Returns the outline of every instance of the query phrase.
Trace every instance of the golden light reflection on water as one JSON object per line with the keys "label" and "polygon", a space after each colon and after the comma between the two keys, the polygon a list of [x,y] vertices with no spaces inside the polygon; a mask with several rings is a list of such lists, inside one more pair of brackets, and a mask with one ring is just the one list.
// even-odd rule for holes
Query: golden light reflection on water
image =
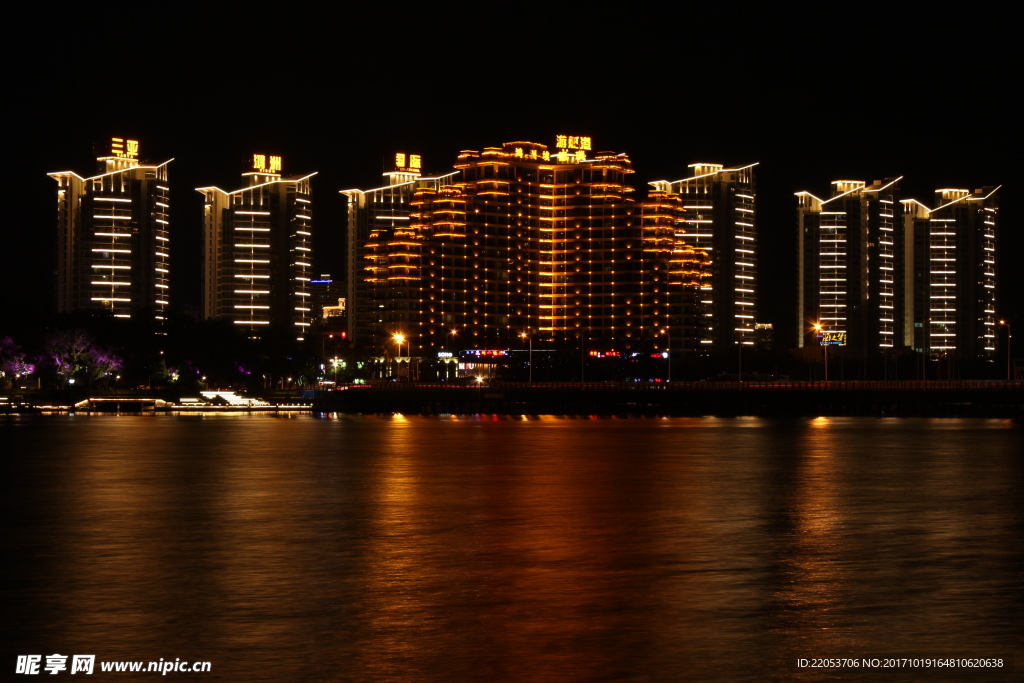
{"label": "golden light reflection on water", "polygon": [[845,575],[846,566],[836,558],[841,551],[841,499],[843,495],[838,478],[836,458],[841,449],[838,441],[843,437],[830,427],[834,424],[830,418],[818,417],[809,422],[811,429],[802,435],[802,442],[794,449],[801,454],[796,463],[793,520],[795,527],[785,563],[787,576],[780,596],[782,618],[780,628],[795,628],[804,633],[809,651],[834,652],[849,652],[856,644],[850,640],[849,624],[843,622],[840,607],[849,577]]}
{"label": "golden light reflection on water", "polygon": [[26,559],[13,570],[21,591],[8,612],[23,651],[80,648],[113,658],[188,657],[214,661],[214,680],[731,680],[800,679],[789,663],[799,656],[939,649],[953,632],[961,649],[1020,647],[1019,530],[1020,432],[1014,424],[968,421],[822,419],[784,422],[755,419],[579,419],[425,418],[395,415],[387,417],[288,418],[114,418],[0,425],[9,441],[29,455],[7,475],[9,518],[23,521],[6,530]]}

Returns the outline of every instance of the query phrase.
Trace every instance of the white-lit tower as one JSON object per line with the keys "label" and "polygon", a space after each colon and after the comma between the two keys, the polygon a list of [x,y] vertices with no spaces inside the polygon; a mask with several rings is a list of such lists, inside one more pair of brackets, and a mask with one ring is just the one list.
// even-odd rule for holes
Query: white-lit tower
{"label": "white-lit tower", "polygon": [[216,187],[196,188],[205,197],[202,317],[230,320],[251,337],[261,336],[272,324],[286,328],[302,341],[312,321],[312,214],[310,179],[315,173],[291,177],[282,176],[281,157],[256,154],[253,158],[252,169],[243,174],[249,185],[238,190],[228,192]]}
{"label": "white-lit tower", "polygon": [[170,296],[170,254],[168,161],[154,165],[139,162],[139,141],[113,137],[108,151],[97,158],[99,174],[86,178],[71,171],[48,173],[58,184],[57,201],[58,223],[56,304],[58,312],[82,310],[106,310],[119,319],[148,314],[158,321],[165,319]]}
{"label": "white-lit tower", "polygon": [[821,199],[808,192],[798,192],[798,317],[800,345],[814,344],[816,333],[846,333],[848,346],[861,355],[870,355],[909,345],[906,290],[906,260],[909,247],[899,215],[898,178],[888,178],[869,185],[862,181],[834,180],[831,198]]}
{"label": "white-lit tower", "polygon": [[702,249],[709,257],[710,276],[701,287],[701,303],[709,325],[712,349],[723,353],[739,344],[753,346],[755,342],[755,325],[757,321],[758,283],[758,245],[756,207],[755,163],[728,169],[720,164],[690,163],[691,177],[675,181],[655,181],[650,183],[655,189],[680,195],[685,209],[685,221],[680,224],[677,239],[681,245]]}
{"label": "white-lit tower", "polygon": [[915,232],[915,280],[917,284],[915,319],[920,326],[914,344],[919,350],[936,357],[990,359],[995,355],[997,285],[995,268],[998,207],[996,194],[999,188],[988,186],[972,192],[964,189],[944,189],[936,191],[934,210],[912,200],[905,201],[905,221]]}

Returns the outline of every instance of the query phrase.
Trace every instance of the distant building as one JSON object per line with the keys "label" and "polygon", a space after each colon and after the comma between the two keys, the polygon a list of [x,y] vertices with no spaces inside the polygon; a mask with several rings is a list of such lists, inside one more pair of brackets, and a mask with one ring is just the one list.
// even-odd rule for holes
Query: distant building
{"label": "distant building", "polygon": [[325,315],[324,307],[335,307],[340,299],[344,299],[346,295],[346,289],[345,284],[332,278],[331,274],[322,273],[310,281],[311,302],[312,308],[312,318],[318,319],[330,317]]}
{"label": "distant building", "polygon": [[821,334],[845,335],[845,345],[863,356],[910,345],[912,326],[912,287],[907,278],[911,246],[901,220],[897,178],[889,178],[869,185],[862,181],[834,181],[831,198],[821,199],[808,192],[798,192],[798,337],[800,346],[817,345]]}
{"label": "distant building", "polygon": [[271,325],[286,327],[302,341],[313,319],[311,286],[312,274],[312,221],[310,179],[315,173],[291,177],[282,176],[281,157],[255,154],[251,169],[242,176],[249,182],[245,188],[229,192],[216,187],[196,188],[205,197],[202,317],[230,320],[251,336],[259,336]]}
{"label": "distant building", "polygon": [[627,181],[633,170],[626,154],[592,151],[591,139],[583,136],[558,136],[554,150],[543,144],[521,141],[459,154],[455,173],[432,180],[437,187],[419,184],[396,212],[394,203],[376,202],[392,214],[372,212],[374,223],[362,253],[366,265],[364,303],[354,304],[373,313],[369,321],[378,337],[402,333],[418,354],[446,350],[450,336],[458,336],[462,348],[504,349],[523,346],[522,335],[530,335],[536,343],[598,351],[639,351],[644,348],[694,349],[707,334],[696,295],[706,271],[707,254],[678,241],[677,234],[683,234],[683,204],[674,193],[655,190],[646,202],[637,202]]}
{"label": "distant building", "polygon": [[168,161],[154,165],[139,162],[139,141],[113,137],[109,149],[98,157],[98,175],[83,177],[70,171],[47,174],[58,182],[57,311],[62,312],[93,309],[109,311],[116,318],[127,318],[143,314],[163,321],[169,304],[170,286],[170,254]]}
{"label": "distant building", "polygon": [[346,299],[348,304],[347,333],[350,339],[368,340],[383,322],[381,310],[385,305],[375,302],[372,285],[367,280],[370,255],[368,248],[371,234],[388,230],[409,220],[410,203],[415,192],[421,188],[437,190],[450,183],[457,173],[453,172],[436,177],[421,177],[422,160],[419,155],[396,153],[384,174],[387,185],[369,190],[350,189],[340,191],[348,199],[347,214],[347,242]]}
{"label": "distant building", "polygon": [[325,335],[330,339],[346,339],[348,335],[348,328],[347,301],[345,297],[346,289],[343,283],[334,281],[329,274],[322,274],[316,279],[311,282],[311,290],[313,294],[313,314],[321,334]]}
{"label": "distant building", "polygon": [[337,305],[328,306],[326,305],[322,307],[322,318],[325,320],[330,320],[336,318],[340,318],[344,316],[346,311],[346,300],[340,297],[337,301]]}
{"label": "distant building", "polygon": [[772,323],[755,323],[755,347],[765,350],[772,350],[774,343],[774,328]]}
{"label": "distant building", "polygon": [[915,285],[914,306],[915,333],[913,343],[915,348],[931,356],[989,360],[995,355],[997,284],[995,266],[998,210],[997,187],[988,186],[972,192],[964,189],[942,189],[935,192],[935,208],[931,209],[914,200],[904,200],[904,222],[914,245],[913,281]]}
{"label": "distant building", "polygon": [[799,267],[800,294],[798,299],[801,346],[818,344],[822,334],[861,355],[873,355],[908,346],[934,357],[988,360],[995,352],[996,323],[996,282],[995,267],[997,208],[996,186],[977,190],[947,189],[937,191],[934,210],[915,200],[899,200],[898,177],[867,184],[861,181],[834,181],[832,196],[823,200],[807,192],[798,193]]}
{"label": "distant building", "polygon": [[700,300],[710,329],[710,347],[720,352],[729,350],[737,344],[751,345],[755,343],[755,322],[758,316],[758,245],[756,207],[755,163],[733,168],[724,168],[722,164],[696,163],[689,166],[692,170],[691,177],[675,181],[654,181],[650,183],[656,189],[679,196],[684,209],[685,231],[678,231],[677,242],[705,251],[710,260],[710,277],[702,287]]}

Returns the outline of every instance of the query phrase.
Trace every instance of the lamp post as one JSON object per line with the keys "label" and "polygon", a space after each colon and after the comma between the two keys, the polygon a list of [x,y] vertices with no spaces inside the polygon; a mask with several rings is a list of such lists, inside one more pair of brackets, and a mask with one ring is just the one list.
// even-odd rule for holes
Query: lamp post
{"label": "lamp post", "polygon": [[393,341],[397,344],[398,348],[397,364],[396,373],[400,378],[400,371],[401,345],[406,342],[406,337],[402,333],[397,333],[392,336]]}
{"label": "lamp post", "polygon": [[827,382],[828,380],[828,344],[823,344],[824,366],[824,381]]}
{"label": "lamp post", "polygon": [[[458,328],[451,328],[446,334],[446,339],[448,343],[446,345],[446,351],[453,354],[456,370],[456,378],[457,376],[458,359],[451,348],[454,346],[454,338],[458,332]],[[451,379],[451,362],[445,362],[445,379]]]}
{"label": "lamp post", "polygon": [[[828,353],[827,355],[828,344],[824,344],[819,341],[819,344],[823,347],[824,363],[824,381],[828,382]],[[814,330],[820,334],[822,331],[822,326],[819,322],[814,325]]]}
{"label": "lamp post", "polygon": [[738,351],[738,381],[741,389],[742,387],[742,339],[737,341]]}
{"label": "lamp post", "polygon": [[585,340],[583,329],[582,327],[580,328],[581,332],[580,336],[581,342],[581,375],[580,380],[581,386],[584,382],[585,372],[585,361],[586,357]]}
{"label": "lamp post", "polygon": [[1012,380],[1012,329],[1010,324],[1004,320],[1000,320],[1000,325],[1007,327],[1007,380]]}
{"label": "lamp post", "polygon": [[532,384],[532,335],[528,331],[520,334],[520,338],[527,338],[529,343],[528,380]]}
{"label": "lamp post", "polygon": [[671,383],[671,341],[670,330],[667,328],[663,328],[661,332],[665,335],[666,341],[666,349],[667,371],[667,376],[666,381]]}

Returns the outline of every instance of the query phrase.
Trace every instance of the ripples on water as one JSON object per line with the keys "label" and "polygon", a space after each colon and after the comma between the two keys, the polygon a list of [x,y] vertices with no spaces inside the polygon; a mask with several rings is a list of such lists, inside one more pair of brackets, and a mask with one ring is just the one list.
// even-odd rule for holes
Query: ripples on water
{"label": "ripples on water", "polygon": [[[5,668],[20,654],[95,653],[102,660],[209,659],[213,671],[202,680],[507,681],[832,680],[794,669],[796,657],[964,654],[979,657],[1020,652],[1022,643],[1022,427],[1001,421],[849,418],[786,421],[701,418],[627,420],[220,416],[213,418],[165,417],[10,418],[2,420],[4,534]],[[887,681],[935,677],[919,672],[884,676]],[[843,680],[876,680],[880,674],[851,674]]]}

